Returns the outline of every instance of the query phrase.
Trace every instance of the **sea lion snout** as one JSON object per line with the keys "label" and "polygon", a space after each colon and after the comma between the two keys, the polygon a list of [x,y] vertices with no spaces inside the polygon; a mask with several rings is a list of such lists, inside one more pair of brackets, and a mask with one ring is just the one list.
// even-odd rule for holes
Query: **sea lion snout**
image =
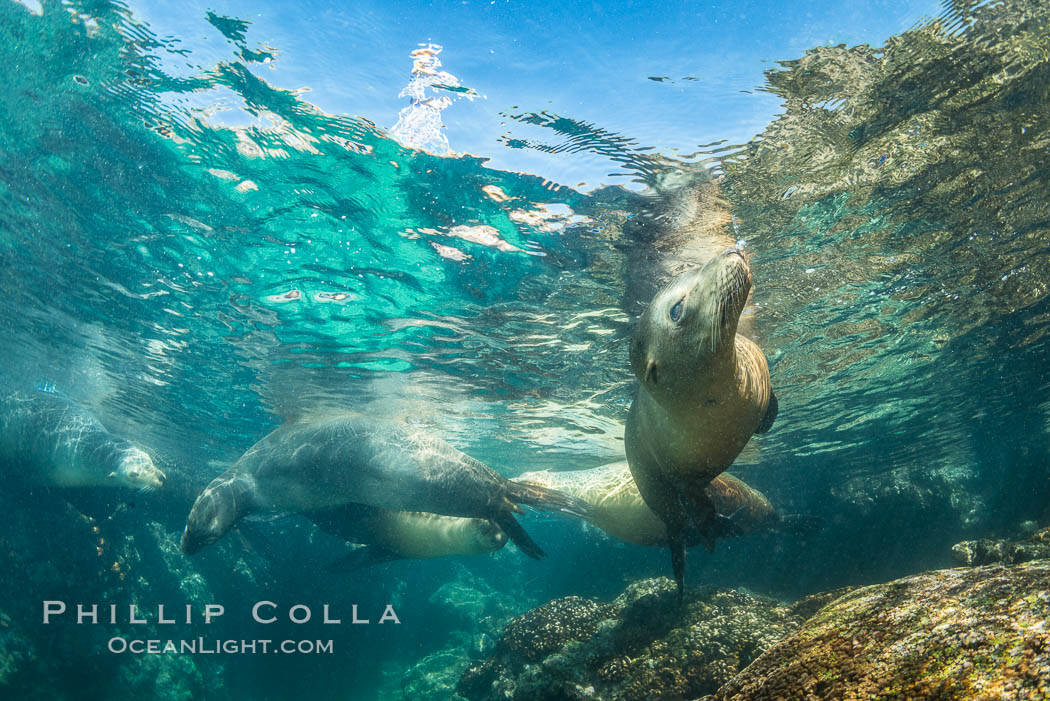
{"label": "sea lion snout", "polygon": [[180,547],[183,552],[188,555],[192,555],[199,551],[206,543],[200,541],[192,536],[188,526],[186,527],[182,535],[180,543]]}
{"label": "sea lion snout", "polygon": [[152,490],[161,487],[166,477],[165,473],[156,467],[151,457],[139,448],[129,447],[120,458],[119,466],[115,474],[126,486],[146,490]]}
{"label": "sea lion snout", "polygon": [[661,290],[640,318],[630,346],[630,359],[632,370],[644,387],[657,391],[660,386],[677,387],[679,394],[692,396],[696,378],[704,374],[703,367],[712,362],[717,355],[730,352],[740,316],[751,288],[750,267],[741,249],[735,246],[725,249],[701,267],[681,274]]}
{"label": "sea lion snout", "polygon": [[238,507],[248,500],[242,499],[239,504],[237,496],[237,486],[235,481],[220,479],[212,481],[198,496],[190,511],[180,544],[181,548],[186,554],[191,555],[225,535],[244,514],[244,508]]}
{"label": "sea lion snout", "polygon": [[508,536],[497,524],[490,520],[484,520],[479,527],[479,532],[482,544],[489,550],[493,551],[501,549],[505,545],[508,540]]}

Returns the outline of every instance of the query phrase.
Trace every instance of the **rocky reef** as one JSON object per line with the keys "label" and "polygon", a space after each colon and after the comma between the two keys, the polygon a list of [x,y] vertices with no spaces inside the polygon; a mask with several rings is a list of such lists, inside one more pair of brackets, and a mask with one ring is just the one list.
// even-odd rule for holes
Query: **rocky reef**
{"label": "rocky reef", "polygon": [[861,588],[846,588],[807,597],[790,606],[753,594],[711,589],[691,591],[679,608],[672,583],[665,578],[637,581],[610,604],[570,596],[552,601],[515,618],[506,626],[492,655],[467,667],[455,690],[469,701],[504,699],[702,699],[706,701],[782,701],[812,699],[1050,699],[1050,559],[1016,565],[940,570]]}
{"label": "rocky reef", "polygon": [[992,564],[1018,564],[1034,560],[1050,558],[1050,526],[1037,532],[1030,537],[1020,540],[1004,540],[982,539],[961,542],[952,547],[952,557],[959,564],[965,566],[976,566]]}
{"label": "rocky reef", "polygon": [[1050,699],[1050,560],[1007,567],[995,566],[967,569],[940,570],[854,590],[825,607],[791,636],[778,643],[706,701],[782,701],[809,699]]}
{"label": "rocky reef", "polygon": [[[455,690],[460,676],[471,661],[492,653],[500,630],[513,618],[538,602],[523,588],[511,587],[511,591],[500,591],[464,567],[459,567],[454,579],[441,585],[428,599],[434,631],[450,631],[438,650],[406,664],[404,659],[394,658],[383,672],[384,679],[377,695],[379,699],[446,699],[455,697]],[[520,563],[501,553],[500,557],[508,571],[513,571]],[[520,582],[521,578],[511,577],[512,582]]]}
{"label": "rocky reef", "polygon": [[571,596],[551,601],[512,620],[504,630],[492,656],[468,666],[457,687],[458,694],[472,701],[491,699],[670,699],[693,698],[715,691],[775,642],[799,628],[802,617],[774,600],[739,592],[708,589],[689,592],[684,606],[679,607],[673,582],[665,578],[636,581],[611,603],[602,603]]}
{"label": "rocky reef", "polygon": [[[169,700],[230,698],[223,682],[223,663],[213,657],[200,656],[112,654],[106,650],[109,638],[143,639],[172,637],[148,610],[157,599],[171,603],[169,611],[186,603],[199,607],[212,601],[212,593],[193,564],[178,552],[178,530],[147,517],[148,506],[135,510],[119,500],[98,499],[96,493],[48,490],[33,495],[14,490],[0,497],[9,524],[0,534],[0,591],[5,611],[0,612],[0,697],[68,699],[95,698],[125,699],[152,698]],[[39,618],[43,599],[68,602],[71,611],[77,602],[98,603],[103,612],[113,603],[123,612],[133,603],[139,606],[148,623],[129,626],[125,617],[117,625],[106,625],[104,612],[99,625],[75,625],[71,613],[44,626]]]}

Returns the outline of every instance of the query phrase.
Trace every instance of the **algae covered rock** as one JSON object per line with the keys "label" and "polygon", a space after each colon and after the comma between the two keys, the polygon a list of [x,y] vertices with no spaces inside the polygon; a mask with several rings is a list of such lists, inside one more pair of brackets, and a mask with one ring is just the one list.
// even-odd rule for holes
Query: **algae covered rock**
{"label": "algae covered rock", "polygon": [[598,624],[612,611],[612,607],[596,603],[577,596],[570,596],[550,602],[528,612],[510,622],[504,630],[498,646],[511,655],[516,655],[529,662],[539,661],[549,654],[560,650],[571,641],[585,642],[596,632]]}
{"label": "algae covered rock", "polygon": [[735,591],[702,590],[689,592],[684,606],[678,606],[674,584],[666,578],[637,581],[609,605],[567,596],[531,610],[508,624],[493,656],[469,666],[461,678],[456,691],[471,701],[490,699],[671,699],[692,698],[712,692],[769,647],[798,628],[802,621],[779,602]]}
{"label": "algae covered rock", "polygon": [[789,701],[793,699],[922,699],[926,700],[983,699],[1049,699],[1050,691],[1050,561],[1040,561],[1009,567],[996,566],[936,571],[855,590],[824,608],[798,631],[774,646],[714,695],[709,701]]}
{"label": "algae covered rock", "polygon": [[1050,558],[1050,528],[1044,528],[1028,538],[1018,541],[982,539],[957,543],[952,549],[952,557],[958,564],[966,566],[977,566],[991,564],[1018,564],[1035,560]]}

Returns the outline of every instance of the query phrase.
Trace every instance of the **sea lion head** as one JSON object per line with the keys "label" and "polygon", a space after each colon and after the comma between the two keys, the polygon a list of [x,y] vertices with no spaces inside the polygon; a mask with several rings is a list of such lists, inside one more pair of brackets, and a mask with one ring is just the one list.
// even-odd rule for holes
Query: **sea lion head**
{"label": "sea lion head", "polygon": [[117,459],[116,469],[109,475],[124,485],[133,488],[147,490],[151,490],[161,487],[166,477],[165,473],[155,466],[151,457],[141,449],[129,445],[125,450],[121,451]]}
{"label": "sea lion head", "polygon": [[701,268],[678,276],[660,291],[640,319],[630,346],[630,359],[633,372],[648,392],[658,399],[694,401],[710,377],[713,364],[733,352],[738,321],[751,288],[751,279],[749,267],[741,251],[733,247],[722,251]]}
{"label": "sea lion head", "polygon": [[475,526],[472,530],[474,549],[479,553],[493,552],[502,548],[506,543],[508,538],[505,532],[495,522],[485,519],[471,519],[476,522]]}
{"label": "sea lion head", "polygon": [[221,477],[212,481],[198,496],[191,509],[181,540],[181,547],[184,552],[191,555],[225,535],[244,514],[242,510],[247,501],[237,487],[237,480]]}

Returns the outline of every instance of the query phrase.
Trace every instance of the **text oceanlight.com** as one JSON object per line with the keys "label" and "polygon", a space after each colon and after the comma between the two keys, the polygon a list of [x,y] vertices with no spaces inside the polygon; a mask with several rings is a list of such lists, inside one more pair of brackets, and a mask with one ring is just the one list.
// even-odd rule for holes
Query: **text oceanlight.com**
{"label": "text oceanlight.com", "polygon": [[290,640],[276,641],[263,639],[253,640],[210,640],[203,638],[191,640],[157,640],[128,639],[121,637],[110,638],[107,648],[110,652],[118,654],[126,653],[137,654],[264,654],[271,653],[294,654],[332,654],[334,650],[333,640]]}

